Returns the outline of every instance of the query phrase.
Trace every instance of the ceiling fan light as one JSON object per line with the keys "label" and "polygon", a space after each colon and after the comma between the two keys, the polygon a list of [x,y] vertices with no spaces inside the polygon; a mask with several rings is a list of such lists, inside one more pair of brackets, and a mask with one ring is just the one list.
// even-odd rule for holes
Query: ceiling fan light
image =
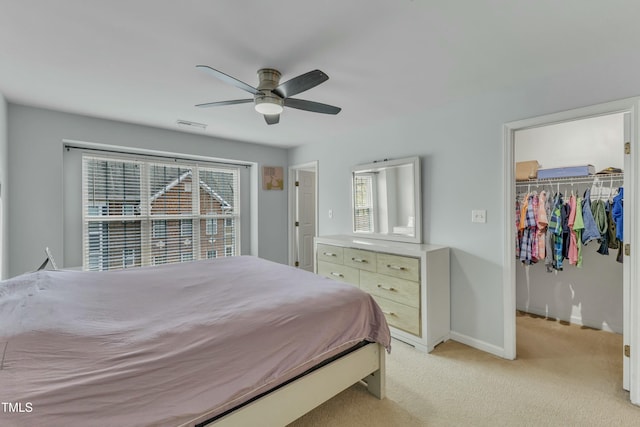
{"label": "ceiling fan light", "polygon": [[271,96],[265,96],[263,97],[257,97],[255,100],[255,110],[261,114],[270,115],[280,114],[283,111],[282,100],[278,98]]}

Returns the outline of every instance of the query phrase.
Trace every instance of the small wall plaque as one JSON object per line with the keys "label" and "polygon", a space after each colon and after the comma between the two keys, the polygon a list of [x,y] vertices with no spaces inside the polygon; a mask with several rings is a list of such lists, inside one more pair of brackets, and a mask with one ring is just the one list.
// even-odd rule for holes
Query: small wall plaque
{"label": "small wall plaque", "polygon": [[283,168],[281,167],[263,166],[263,190],[283,190],[284,187],[283,182]]}

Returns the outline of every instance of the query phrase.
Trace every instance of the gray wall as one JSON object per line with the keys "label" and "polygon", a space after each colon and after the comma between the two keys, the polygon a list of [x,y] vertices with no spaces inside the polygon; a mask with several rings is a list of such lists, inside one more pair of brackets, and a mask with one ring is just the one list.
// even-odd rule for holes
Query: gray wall
{"label": "gray wall", "polygon": [[8,192],[8,135],[7,112],[7,103],[3,95],[0,92],[0,196],[2,203],[0,214],[1,221],[0,226],[0,258],[0,279],[4,279],[8,277],[8,224],[7,217],[8,205],[6,201]]}
{"label": "gray wall", "polygon": [[[77,176],[77,172],[65,173],[65,168],[77,168],[78,164],[70,161],[63,148],[63,139],[137,148],[245,161],[258,163],[258,169],[263,165],[286,167],[287,153],[285,149],[211,138],[203,136],[124,123],[18,105],[9,103],[8,107],[9,179],[12,184],[8,202],[9,206],[8,217],[11,225],[8,232],[8,277],[14,276],[34,269],[44,258],[43,248],[50,247],[59,263],[68,267],[76,266],[79,252],[77,230],[81,226],[78,212],[68,201],[65,209],[65,179],[69,188],[69,177]],[[262,191],[255,182],[252,190],[257,193],[257,206],[245,207],[245,215],[248,210],[258,214],[257,225],[242,233],[243,253],[248,253],[251,242],[257,243],[257,255],[281,263],[287,263],[287,228],[286,191]],[[255,180],[260,175],[253,172]]]}
{"label": "gray wall", "polygon": [[[503,198],[503,152],[502,125],[508,122],[629,97],[640,94],[640,82],[636,71],[640,65],[639,57],[619,55],[571,69],[567,69],[510,87],[488,88],[486,92],[470,93],[465,97],[444,105],[427,107],[398,121],[389,121],[326,141],[321,145],[309,145],[292,149],[289,154],[289,164],[299,164],[318,159],[319,211],[319,235],[349,233],[351,226],[349,210],[350,168],[354,165],[380,159],[420,155],[422,160],[423,216],[423,241],[451,246],[451,324],[453,334],[478,344],[498,349],[504,349],[503,306],[503,268],[505,225]],[[471,222],[471,209],[487,209],[487,220],[485,224]],[[328,219],[327,211],[333,209],[333,219]],[[500,68],[508,64],[495,64]]]}

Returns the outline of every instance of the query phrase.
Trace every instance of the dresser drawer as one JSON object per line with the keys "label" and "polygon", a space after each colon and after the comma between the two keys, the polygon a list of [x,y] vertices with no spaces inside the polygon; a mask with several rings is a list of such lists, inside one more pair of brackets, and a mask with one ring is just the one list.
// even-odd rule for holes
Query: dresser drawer
{"label": "dresser drawer", "polygon": [[331,279],[352,284],[359,287],[359,270],[351,267],[347,266],[319,261],[318,264],[318,274]]}
{"label": "dresser drawer", "polygon": [[346,265],[363,270],[375,272],[377,267],[376,266],[376,253],[370,251],[358,249],[348,248],[344,248],[344,265]]}
{"label": "dresser drawer", "polygon": [[344,255],[343,254],[344,249],[341,247],[329,245],[321,244],[317,244],[317,257],[318,261],[323,261],[332,263],[337,264],[343,264]]}
{"label": "dresser drawer", "polygon": [[418,281],[420,280],[420,263],[418,258],[378,253],[377,256],[377,272],[383,274],[396,277],[407,280]]}
{"label": "dresser drawer", "polygon": [[417,336],[421,336],[420,325],[420,312],[417,308],[404,305],[376,295],[372,295],[382,310],[389,325],[396,328]]}
{"label": "dresser drawer", "polygon": [[375,295],[383,297],[392,301],[404,304],[416,308],[420,308],[420,283],[385,275],[364,271],[360,271],[360,288],[365,291]]}

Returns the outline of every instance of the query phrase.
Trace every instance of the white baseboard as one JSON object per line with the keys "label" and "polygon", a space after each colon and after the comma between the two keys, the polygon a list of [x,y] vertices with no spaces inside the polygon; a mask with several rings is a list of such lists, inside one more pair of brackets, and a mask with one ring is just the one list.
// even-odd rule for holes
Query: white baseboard
{"label": "white baseboard", "polygon": [[453,340],[477,349],[497,356],[503,358],[507,359],[506,354],[504,348],[479,340],[457,332],[451,331],[450,338]]}
{"label": "white baseboard", "polygon": [[[591,321],[578,315],[572,314],[569,320],[567,320],[572,324],[580,326],[584,326],[614,333],[622,334],[623,329],[622,325],[612,324],[611,325],[604,322]],[[517,310],[528,313],[544,317],[548,316],[546,309],[534,307],[523,308],[517,307]],[[566,319],[557,319],[559,320],[563,320],[567,321]],[[551,316],[555,319],[557,317]]]}

